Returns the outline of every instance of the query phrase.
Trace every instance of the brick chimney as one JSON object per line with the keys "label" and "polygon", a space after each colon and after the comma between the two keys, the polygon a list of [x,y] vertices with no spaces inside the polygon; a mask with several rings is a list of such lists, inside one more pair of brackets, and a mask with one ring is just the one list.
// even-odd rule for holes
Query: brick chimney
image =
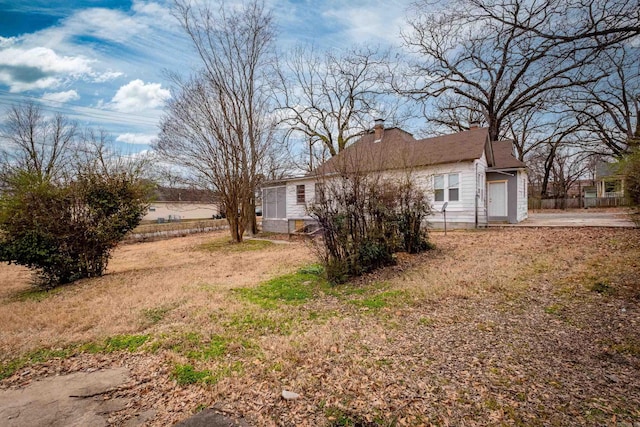
{"label": "brick chimney", "polygon": [[374,126],[375,139],[374,142],[381,142],[383,137],[384,131],[384,119],[380,118],[374,120],[375,125]]}

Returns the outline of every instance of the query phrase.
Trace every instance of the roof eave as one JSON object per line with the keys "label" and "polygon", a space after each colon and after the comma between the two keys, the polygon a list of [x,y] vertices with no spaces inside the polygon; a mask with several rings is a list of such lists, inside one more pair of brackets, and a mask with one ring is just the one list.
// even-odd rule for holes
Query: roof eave
{"label": "roof eave", "polygon": [[486,169],[486,172],[494,172],[513,171],[524,170],[528,169],[526,165],[522,165],[524,166],[520,166],[500,167],[490,167]]}

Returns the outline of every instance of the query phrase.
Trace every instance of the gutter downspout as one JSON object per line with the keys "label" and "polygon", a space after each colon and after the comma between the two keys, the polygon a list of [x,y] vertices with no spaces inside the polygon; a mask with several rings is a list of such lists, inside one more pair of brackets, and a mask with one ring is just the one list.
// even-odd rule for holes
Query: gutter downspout
{"label": "gutter downspout", "polygon": [[475,185],[476,189],[475,194],[475,229],[478,229],[478,201],[479,197],[478,186],[478,164],[476,160],[475,165]]}
{"label": "gutter downspout", "polygon": [[501,171],[497,170],[493,170],[489,171],[491,172],[508,176],[512,177],[515,176],[514,174]]}

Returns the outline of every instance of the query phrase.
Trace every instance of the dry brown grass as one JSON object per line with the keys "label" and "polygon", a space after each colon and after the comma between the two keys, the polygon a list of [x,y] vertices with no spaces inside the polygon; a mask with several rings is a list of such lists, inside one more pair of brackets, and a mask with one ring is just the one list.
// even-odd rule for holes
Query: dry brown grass
{"label": "dry brown grass", "polygon": [[[128,393],[132,406],[113,419],[116,424],[151,406],[159,411],[151,425],[167,425],[188,416],[199,406],[217,403],[232,413],[245,416],[255,425],[603,425],[615,420],[640,423],[640,229],[517,229],[432,233],[438,250],[415,257],[401,257],[401,265],[337,288],[318,286],[312,297],[300,304],[274,303],[262,306],[239,296],[233,289],[250,287],[314,261],[310,250],[302,243],[280,244],[245,252],[200,249],[203,243],[225,235],[203,235],[123,247],[116,252],[107,276],[67,287],[39,301],[20,299],[20,291],[27,289],[28,274],[13,266],[0,266],[0,350],[8,359],[42,347],[89,341],[124,333],[147,333],[159,349],[156,354],[79,356],[52,362],[61,372],[110,363],[131,365],[141,385]],[[170,376],[175,364],[187,364],[216,376],[215,384],[180,386]],[[7,386],[50,371],[34,367],[29,374],[19,373],[3,382]],[[222,353],[210,358],[201,356],[216,339],[223,340]],[[283,388],[303,394],[300,401],[284,402],[279,396]],[[154,309],[161,313],[155,321],[147,314]]]}
{"label": "dry brown grass", "polygon": [[145,332],[144,311],[161,307],[174,307],[169,314],[170,320],[164,327],[172,329],[186,324],[191,328],[200,328],[206,320],[201,314],[228,307],[233,304],[228,295],[230,289],[256,284],[272,276],[289,272],[310,260],[311,255],[304,245],[273,244],[268,251],[231,252],[224,250],[212,252],[201,250],[197,247],[213,240],[226,240],[226,234],[221,232],[148,243],[122,246],[115,251],[106,275],[100,278],[84,280],[55,290],[49,295],[31,294],[30,275],[23,267],[0,265],[0,355],[14,356],[42,347],[63,346],[67,344],[94,340],[118,334]]}

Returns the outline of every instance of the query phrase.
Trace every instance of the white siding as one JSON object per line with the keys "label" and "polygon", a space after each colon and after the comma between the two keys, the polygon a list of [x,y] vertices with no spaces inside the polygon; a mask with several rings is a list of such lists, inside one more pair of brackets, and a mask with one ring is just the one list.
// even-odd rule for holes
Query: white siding
{"label": "white siding", "polygon": [[[433,190],[433,176],[443,174],[451,174],[455,173],[459,174],[459,201],[449,201],[447,206],[446,213],[447,223],[465,224],[467,226],[475,226],[476,194],[477,181],[476,172],[476,162],[459,163],[439,165],[423,169],[415,174],[421,176],[420,182],[427,193],[432,204],[433,212],[428,221],[440,227],[444,224],[444,216],[442,212],[441,213],[444,202],[435,202]],[[486,221],[486,216],[480,214],[484,212],[480,205],[478,206],[479,220],[479,224],[484,224]],[[484,167],[478,165],[478,172],[484,171]]]}
{"label": "white siding", "polygon": [[[392,178],[403,179],[409,176],[427,195],[431,204],[433,212],[428,221],[437,227],[443,227],[444,217],[441,211],[444,202],[434,202],[434,182],[433,177],[436,175],[459,174],[459,201],[449,201],[446,212],[447,224],[459,224],[463,227],[475,227],[476,191],[476,185],[485,185],[477,181],[476,165],[478,174],[482,176],[482,182],[485,181],[486,160],[483,155],[481,159],[471,162],[456,163],[431,166],[410,172],[400,171],[388,172],[384,174],[383,178]],[[487,223],[484,201],[478,200],[478,224],[483,226]],[[483,194],[484,190],[479,192]]]}
{"label": "white siding", "polygon": [[[483,226],[487,224],[486,205],[486,173],[487,163],[484,153],[481,158],[472,162],[464,162],[432,166],[409,172],[403,171],[383,172],[383,179],[403,179],[408,176],[421,188],[426,192],[432,206],[433,213],[427,220],[437,227],[443,227],[443,215],[441,211],[444,202],[434,202],[433,183],[433,176],[443,174],[459,174],[459,201],[448,201],[447,214],[447,224],[458,224],[463,227],[474,227],[476,219],[476,207],[478,215],[478,225]],[[286,183],[287,218],[291,220],[296,219],[312,219],[308,214],[307,206],[314,201],[315,193],[315,181],[311,179],[297,179]],[[305,204],[298,204],[296,198],[296,185],[305,185]],[[476,193],[480,196],[476,205]]]}
{"label": "white siding", "polygon": [[488,206],[487,195],[486,170],[488,166],[486,157],[483,151],[481,158],[475,161],[475,167],[477,170],[476,179],[477,191],[479,196],[478,199],[478,225],[485,226],[488,222],[488,214],[487,210]]}
{"label": "white siding", "polygon": [[173,219],[211,219],[215,215],[219,214],[219,210],[216,204],[185,202],[157,202],[151,203],[148,211],[142,219],[146,221],[152,220],[154,221],[161,217],[166,220]]}
{"label": "white siding", "polygon": [[[298,180],[287,182],[287,193],[286,197],[287,203],[287,218],[292,219],[311,219],[307,211],[307,206],[314,200],[315,194],[315,181],[312,179],[308,179],[304,180]],[[297,203],[296,190],[297,185],[305,185],[305,204]]]}
{"label": "white siding", "polygon": [[528,218],[528,196],[527,192],[528,184],[528,175],[526,171],[522,170],[517,172],[517,189],[518,187],[517,196],[517,221],[520,222],[527,218]]}

